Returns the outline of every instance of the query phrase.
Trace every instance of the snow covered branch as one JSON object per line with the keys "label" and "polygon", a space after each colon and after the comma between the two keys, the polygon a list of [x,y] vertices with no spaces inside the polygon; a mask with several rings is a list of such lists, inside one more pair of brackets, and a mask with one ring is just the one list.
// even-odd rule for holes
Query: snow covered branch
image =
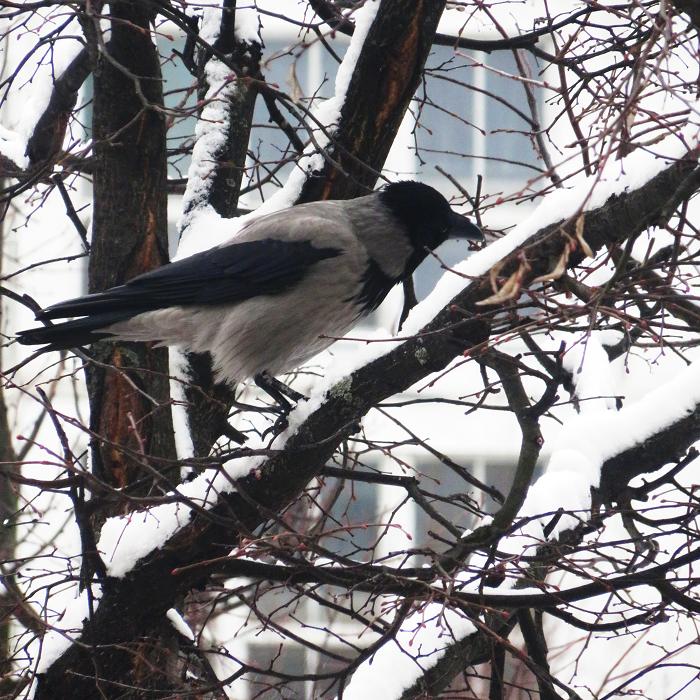
{"label": "snow covered branch", "polygon": [[[288,437],[282,436],[270,457],[244,457],[227,465],[224,477],[213,482],[205,475],[181,489],[208,510],[192,512],[181,506],[158,506],[158,512],[113,523],[116,551],[107,551],[105,535],[98,546],[104,551],[109,571],[121,571],[119,579],[109,579],[104,583],[102,600],[93,618],[84,624],[80,645],[74,644],[50,667],[40,684],[37,697],[45,697],[41,688],[59,689],[65,671],[91,665],[89,647],[128,643],[133,633],[148,629],[159,621],[180,594],[201,581],[202,573],[195,567],[178,576],[171,576],[172,570],[221,556],[237,542],[239,534],[249,533],[263,520],[289,503],[320,470],[343,439],[351,435],[358,421],[371,407],[441,369],[466,348],[475,353],[488,337],[490,322],[496,313],[492,305],[487,311],[476,303],[494,295],[494,271],[467,285],[450,303],[444,305],[430,322],[396,348],[364,363],[307,405],[302,404],[292,417]],[[584,257],[582,248],[600,249],[604,245],[616,245],[655,222],[697,167],[695,153],[690,153],[636,188],[611,197],[607,202],[586,212],[584,243],[564,220],[546,224],[501,261],[495,279],[496,288],[516,276],[520,290],[551,271],[566,250],[566,267],[572,267]],[[101,672],[109,675],[125,663],[128,656],[111,652]],[[154,544],[152,551],[141,549],[140,561],[133,562],[135,540]],[[165,508],[179,513],[171,526],[164,526]],[[133,569],[118,565],[132,560]],[[212,501],[215,491],[228,491]],[[240,526],[231,528],[231,516]],[[371,347],[367,354],[378,354]]]}
{"label": "snow covered branch", "polygon": [[198,37],[217,52],[211,54],[200,48],[203,79],[200,85],[200,99],[204,105],[198,117],[193,154],[188,174],[179,234],[185,237],[196,211],[210,207],[222,218],[232,218],[236,213],[257,91],[254,80],[258,78],[262,46],[257,27],[258,19],[255,10],[228,5],[224,8],[205,8],[203,23]]}
{"label": "snow covered branch", "polygon": [[[4,124],[0,128],[0,157],[4,158],[1,174],[22,180],[36,175],[32,171],[38,167],[44,167],[62,151],[69,122],[78,97],[78,92],[91,70],[88,52],[74,35],[79,34],[77,20],[69,16],[68,20],[54,9],[49,9],[45,16],[39,13],[28,21],[29,31],[22,34],[22,23],[8,22],[4,28],[8,38],[13,37],[12,45],[7,48],[8,59],[3,67],[4,98],[24,105],[12,113],[5,112]],[[32,42],[33,46],[24,55],[21,50]]]}

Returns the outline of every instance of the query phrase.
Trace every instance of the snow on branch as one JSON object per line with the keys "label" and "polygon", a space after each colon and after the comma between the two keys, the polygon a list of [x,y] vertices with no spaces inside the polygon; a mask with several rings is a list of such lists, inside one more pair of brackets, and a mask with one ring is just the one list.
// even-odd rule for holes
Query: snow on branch
{"label": "snow on branch", "polygon": [[[220,219],[227,212],[218,212],[212,201],[219,195],[217,174],[224,167],[222,163],[232,160],[230,149],[240,149],[244,159],[255,94],[249,95],[244,79],[257,72],[262,42],[257,29],[259,20],[256,11],[249,7],[235,7],[233,38],[227,24],[228,16],[220,6],[204,8],[199,38],[205,46],[211,47],[212,55],[204,55],[203,77],[206,90],[202,101],[203,105],[195,129],[195,139],[179,225],[181,237],[180,246],[192,235],[190,230],[196,218],[207,210]],[[242,133],[233,135],[231,131],[238,116],[239,99],[247,103],[246,126]],[[193,237],[203,238],[197,226]],[[236,140],[245,140],[243,144],[231,143]],[[232,195],[238,197],[237,187]],[[205,240],[204,247],[210,247]]]}
{"label": "snow on branch", "polygon": [[[691,417],[696,424],[700,416],[700,362],[695,362],[682,370],[674,377],[639,400],[618,410],[607,408],[576,414],[566,420],[554,444],[543,475],[529,488],[524,503],[515,520],[525,523],[516,532],[499,540],[499,550],[517,555],[526,554],[550,540],[556,539],[565,531],[576,528],[592,509],[592,491],[599,487],[603,466],[616,457],[644,444],[653,437],[664,433]],[[564,514],[552,523],[553,515],[561,510]],[[655,464],[656,469],[664,466],[664,462]],[[689,441],[700,436],[690,434]]]}
{"label": "snow on branch", "polygon": [[[8,44],[8,60],[4,70],[4,97],[7,102],[0,131],[0,155],[22,170],[53,157],[62,147],[70,114],[77,100],[78,91],[89,73],[89,63],[87,53],[79,39],[81,33],[77,18],[71,14],[68,21],[59,7],[43,13],[36,13],[26,27],[19,23],[15,27],[11,24],[5,28],[6,35],[13,38]],[[17,177],[20,173],[12,171],[11,176]]]}
{"label": "snow on branch", "polygon": [[[218,528],[217,514],[233,509],[246,527],[254,527],[262,517],[253,503],[277,512],[315,476],[342,440],[350,435],[358,420],[379,401],[405,389],[435,371],[443,369],[461,350],[454,342],[455,334],[467,349],[487,339],[492,314],[528,286],[560,270],[569,268],[607,243],[617,243],[652,225],[678,198],[680,192],[689,197],[687,182],[697,171],[696,134],[658,144],[656,158],[644,152],[620,162],[620,170],[612,174],[610,164],[594,179],[584,180],[576,187],[548,197],[535,213],[506,236],[445,275],[433,294],[411,314],[406,337],[397,342],[377,343],[358,353],[354,369],[336,368],[317,384],[310,401],[300,404],[290,418],[290,428],[270,446],[261,443],[234,453],[224,467],[211,466],[192,482],[182,485],[171,495],[172,501],[128,516],[107,520],[99,544],[111,581],[93,618],[85,624],[84,633],[91,644],[115,643],[123,639],[122,616],[146,618],[171,608],[176,596],[197,581],[197,573],[174,581],[170,573],[177,565],[193,563],[220,552],[221,543],[234,543],[237,533]],[[600,454],[592,455],[578,448],[576,429],[570,442],[564,443],[559,453],[573,449],[582,454],[579,495],[594,482],[604,459],[627,444],[610,440]],[[688,391],[678,412],[671,408],[662,416],[638,418],[644,428],[629,439],[646,440],[651,431],[664,430],[688,411],[698,397]],[[233,226],[203,206],[190,221],[190,229],[207,230],[209,220],[230,237]],[[298,193],[294,180],[304,181],[308,172],[300,170],[268,207],[280,208],[293,202]],[[56,666],[58,674],[85,653],[65,639],[66,653]],[[367,27],[378,3],[365,3]],[[344,94],[346,77],[336,81],[336,97]],[[429,654],[437,654],[445,639],[439,639]],[[356,30],[353,39],[360,41],[362,32]],[[596,430],[593,422],[586,429]]]}
{"label": "snow on branch", "polygon": [[463,611],[448,608],[442,601],[427,604],[404,620],[395,633],[355,671],[342,695],[343,700],[365,700],[369,697],[380,697],[386,700],[398,698],[442,658],[454,644],[474,633],[476,628]]}
{"label": "snow on branch", "polygon": [[[179,530],[192,524],[192,518],[199,509],[212,509],[225,502],[225,496],[234,490],[234,480],[243,478],[252,470],[257,475],[249,485],[263,490],[266,497],[256,494],[256,498],[276,509],[281,507],[280,497],[285,501],[293,496],[292,489],[301,488],[330,455],[350,424],[378,401],[399,391],[449,362],[455,351],[454,346],[434,330],[450,324],[450,313],[440,304],[441,312],[423,332],[405,341],[399,348],[379,353],[371,346],[358,362],[358,367],[352,375],[330,387],[323,385],[310,402],[301,404],[293,415],[290,430],[276,441],[273,457],[266,456],[267,450],[260,446],[261,454],[246,449],[222,471],[213,470],[178,488],[177,495],[183,502],[161,505],[127,517],[110,519],[104,526],[98,548],[103,553],[109,576],[121,577],[132,571],[143,558],[158,558],[157,550],[175,539]],[[607,231],[608,240],[620,239],[625,234],[616,225],[614,210],[630,211],[630,197],[641,203],[632,209],[637,212],[638,222],[628,220],[628,232],[645,223],[664,206],[694,166],[693,161],[679,161],[657,175],[636,191],[625,193],[622,184],[618,188],[621,194],[602,207],[589,213],[588,222],[597,233],[597,245],[601,246]],[[271,486],[277,472],[286,470],[297,449],[306,447],[306,470],[299,469],[283,488]],[[689,406],[681,404],[677,412],[670,411],[662,418],[655,412],[656,423],[645,421],[646,430],[659,429],[685,414]],[[451,303],[462,305],[480,289],[482,298],[487,292],[478,281],[466,287]],[[571,491],[583,497],[585,506],[589,497],[586,490],[593,481],[579,478],[581,488]],[[494,255],[492,250],[486,250],[470,264],[477,268],[480,264],[479,258],[487,257],[490,265]],[[629,421],[628,415],[637,414],[640,408],[630,408],[619,421]],[[694,386],[685,376],[677,381],[681,385]],[[633,439],[642,441],[648,432],[638,432]],[[500,247],[504,256],[512,244],[502,243]],[[543,238],[541,229],[534,236],[528,231],[530,238]],[[516,239],[522,234],[516,230],[511,236]],[[308,449],[311,443],[318,445],[315,449]]]}
{"label": "snow on branch", "polygon": [[[207,195],[216,161],[215,154],[226,133],[226,115],[223,103],[226,92],[236,88],[226,84],[231,77],[224,65],[212,58],[207,65],[207,77],[210,85],[206,105],[198,122],[195,133],[196,141],[188,177],[188,183],[183,205],[183,215],[180,225],[182,234],[176,257],[181,258],[230,240],[243,227],[252,220],[293,205],[297,200],[304,184],[310,174],[321,169],[324,162],[323,150],[329,143],[338,122],[349,84],[367,34],[380,6],[380,0],[369,0],[354,15],[358,26],[336,75],[333,96],[316,106],[310,115],[315,126],[313,138],[297,162],[296,167],[283,186],[254,211],[233,220],[221,217],[208,202]],[[213,24],[210,18],[205,26]]]}

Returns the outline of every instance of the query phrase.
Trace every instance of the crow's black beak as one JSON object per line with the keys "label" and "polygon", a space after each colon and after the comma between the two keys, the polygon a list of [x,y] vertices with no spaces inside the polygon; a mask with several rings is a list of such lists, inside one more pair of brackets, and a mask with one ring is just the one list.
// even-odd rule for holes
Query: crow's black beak
{"label": "crow's black beak", "polygon": [[484,236],[481,230],[467,218],[451,211],[450,215],[448,233],[448,238],[453,239],[466,239],[474,241],[484,241]]}

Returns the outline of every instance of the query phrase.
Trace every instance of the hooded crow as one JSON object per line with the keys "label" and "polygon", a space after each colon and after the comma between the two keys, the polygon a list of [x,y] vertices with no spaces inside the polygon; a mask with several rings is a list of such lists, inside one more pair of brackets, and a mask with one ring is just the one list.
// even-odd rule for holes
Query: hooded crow
{"label": "hooded crow", "polygon": [[432,187],[414,181],[402,181],[353,200],[323,201],[298,205],[257,219],[248,224],[229,242],[138,276],[120,286],[53,305],[36,314],[39,321],[80,317],[54,325],[21,331],[17,339],[24,345],[48,344],[46,350],[75,348],[102,339],[149,341],[181,346],[192,352],[210,352],[218,378],[233,383],[254,377],[257,381],[295,369],[348,332],[359,319],[378,307],[393,286],[409,277],[427,254],[449,238],[484,239],[478,227],[453,211],[443,196]]}

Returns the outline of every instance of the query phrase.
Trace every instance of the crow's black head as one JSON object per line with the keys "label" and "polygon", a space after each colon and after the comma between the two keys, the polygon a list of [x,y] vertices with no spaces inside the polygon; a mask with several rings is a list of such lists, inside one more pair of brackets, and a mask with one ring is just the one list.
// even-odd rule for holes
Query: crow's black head
{"label": "crow's black head", "polygon": [[403,181],[387,185],[379,194],[382,203],[387,206],[405,227],[414,248],[424,254],[426,249],[433,250],[449,238],[464,238],[472,240],[483,240],[483,235],[479,228],[466,218],[455,213],[445,198],[435,189],[425,184],[413,181]]}

